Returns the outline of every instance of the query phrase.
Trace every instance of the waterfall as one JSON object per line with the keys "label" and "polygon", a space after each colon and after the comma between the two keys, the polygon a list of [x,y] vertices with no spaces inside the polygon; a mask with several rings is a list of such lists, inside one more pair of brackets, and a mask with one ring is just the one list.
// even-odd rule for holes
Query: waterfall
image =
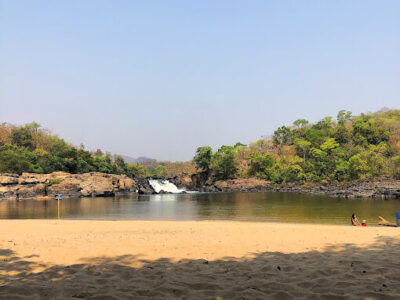
{"label": "waterfall", "polygon": [[150,179],[148,183],[152,186],[156,193],[159,193],[162,189],[164,192],[175,193],[180,193],[186,191],[185,189],[181,189],[179,188],[175,185],[167,180],[157,179]]}

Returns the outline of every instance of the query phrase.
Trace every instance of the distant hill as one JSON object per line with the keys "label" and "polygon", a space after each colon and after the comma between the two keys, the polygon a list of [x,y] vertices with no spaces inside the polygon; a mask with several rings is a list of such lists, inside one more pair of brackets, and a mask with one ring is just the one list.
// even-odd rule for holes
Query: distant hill
{"label": "distant hill", "polygon": [[132,164],[142,163],[142,162],[150,160],[154,160],[154,159],[143,156],[141,156],[137,158],[129,157],[131,156],[120,155],[127,163]]}

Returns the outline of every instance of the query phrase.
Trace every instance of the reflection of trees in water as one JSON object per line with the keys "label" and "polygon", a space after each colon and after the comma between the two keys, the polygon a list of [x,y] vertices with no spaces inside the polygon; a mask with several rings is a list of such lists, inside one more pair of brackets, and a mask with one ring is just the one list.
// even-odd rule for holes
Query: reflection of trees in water
{"label": "reflection of trees in water", "polygon": [[[279,193],[268,192],[264,193],[233,193],[162,195],[137,196],[133,194],[113,197],[83,198],[64,198],[61,202],[61,218],[128,219],[161,219],[184,220],[209,219],[222,219],[291,222],[324,223],[349,224],[350,215],[355,212],[360,220],[366,219],[369,224],[377,224],[379,214],[390,222],[395,222],[395,212],[400,211],[400,201],[394,199],[390,200],[376,199],[354,199],[332,198],[325,196],[288,193]],[[53,200],[42,201],[36,200],[24,200],[20,201],[0,201],[0,218],[6,219],[37,218],[57,218],[57,201]]]}
{"label": "reflection of trees in water", "polygon": [[11,200],[13,201],[0,201],[0,217],[4,219],[17,219],[26,218],[24,219],[33,218],[31,219],[40,218],[57,218],[57,202],[53,200],[44,201],[32,200],[27,200],[17,201]]}
{"label": "reflection of trees in water", "polygon": [[238,208],[237,206],[239,199],[243,197],[242,194],[236,193],[212,193],[208,194],[196,194],[196,203],[197,213],[200,219],[219,219],[217,218],[226,219],[234,219],[238,214]]}
{"label": "reflection of trees in water", "polygon": [[347,224],[352,213],[355,212],[362,218],[367,220],[369,224],[378,224],[378,215],[386,215],[394,222],[394,213],[400,210],[400,202],[395,200],[369,199],[351,199],[335,198],[319,195],[312,195],[288,193],[281,193],[268,192],[264,193],[236,193],[210,194],[198,195],[196,200],[197,212],[200,218],[207,219],[233,219],[287,222],[328,223]]}

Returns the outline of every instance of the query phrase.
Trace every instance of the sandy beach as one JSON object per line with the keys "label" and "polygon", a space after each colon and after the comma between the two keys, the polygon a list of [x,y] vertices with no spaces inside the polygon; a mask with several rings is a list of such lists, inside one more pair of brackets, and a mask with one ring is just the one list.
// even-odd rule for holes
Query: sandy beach
{"label": "sandy beach", "polygon": [[189,299],[214,299],[218,297],[226,299],[400,299],[400,228],[370,227],[365,228],[346,226],[213,221],[110,221],[36,220],[0,220],[0,299],[36,298],[137,299]]}

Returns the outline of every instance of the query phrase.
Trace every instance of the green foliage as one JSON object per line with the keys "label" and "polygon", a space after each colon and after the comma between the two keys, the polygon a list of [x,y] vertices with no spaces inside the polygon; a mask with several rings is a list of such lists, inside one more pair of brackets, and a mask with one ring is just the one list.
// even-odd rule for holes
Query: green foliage
{"label": "green foliage", "polygon": [[211,147],[209,146],[206,146],[202,147],[198,147],[195,155],[192,161],[195,163],[196,169],[200,169],[206,172],[209,172],[210,170],[211,161],[213,156],[213,152]]}
{"label": "green foliage", "polygon": [[133,178],[143,176],[147,175],[144,169],[143,165],[135,164],[128,164],[126,168],[126,173],[129,177]]}
{"label": "green foliage", "polygon": [[310,142],[311,142],[312,145],[315,146],[322,144],[326,137],[326,133],[324,131],[317,129],[313,128],[309,130],[308,130],[306,134],[305,135],[305,139]]}
{"label": "green foliage", "polygon": [[362,114],[361,116],[355,119],[352,125],[353,127],[353,136],[354,140],[357,144],[364,145],[372,144],[376,145],[382,142],[388,142],[390,139],[390,132],[385,128],[383,126],[377,125],[375,120],[370,116]]}
{"label": "green foliage", "polygon": [[303,119],[298,119],[294,121],[293,124],[295,127],[296,128],[303,128],[307,126],[309,122],[307,121],[309,120]]}
{"label": "green foliage", "polygon": [[259,147],[258,144],[268,145],[268,141],[264,139],[252,144],[248,149],[247,175],[269,180],[276,183],[313,181],[317,182],[340,181],[387,175],[400,179],[400,111],[387,111],[353,117],[351,112],[343,110],[338,113],[336,122],[330,117],[324,118],[315,124],[309,125],[307,120],[299,119],[293,122],[293,127],[282,126],[275,131],[272,140],[278,148]]}
{"label": "green foliage", "polygon": [[17,128],[11,131],[11,136],[10,134],[12,144],[13,144],[19,147],[23,147],[25,148],[32,149],[32,144],[33,140],[31,131],[28,126],[24,126],[26,127]]}
{"label": "green foliage", "polygon": [[279,145],[288,144],[291,140],[292,136],[292,132],[290,128],[285,126],[281,126],[283,127],[279,127],[274,133],[273,138],[273,142],[275,145]]}
{"label": "green foliage", "polygon": [[272,153],[266,153],[261,155],[259,152],[254,152],[250,157],[250,161],[248,171],[248,175],[253,176],[264,179],[270,179],[272,175],[274,170],[274,166],[276,162]]}
{"label": "green foliage", "polygon": [[49,183],[51,184],[49,185],[53,185],[60,184],[62,181],[62,179],[58,178],[51,178]]}
{"label": "green foliage", "polygon": [[83,144],[78,148],[65,142],[64,140],[56,136],[48,134],[46,130],[40,128],[38,123],[33,122],[24,126],[18,127],[6,124],[0,124],[0,172],[19,173],[26,172],[45,173],[49,173],[57,171],[63,171],[76,174],[77,173],[97,172],[123,174],[133,177],[143,175],[144,173],[141,167],[126,164],[122,157],[116,157],[114,162],[109,154],[104,155],[99,149],[94,153],[85,150]]}
{"label": "green foliage", "polygon": [[295,143],[296,150],[298,154],[298,155],[303,156],[303,160],[306,161],[306,157],[309,150],[311,146],[311,142],[308,141],[303,139],[298,138],[296,139],[294,145]]}
{"label": "green foliage", "polygon": [[33,165],[30,161],[24,150],[12,145],[7,144],[0,147],[0,173],[13,173],[31,172],[35,169]]}
{"label": "green foliage", "polygon": [[215,175],[224,179],[231,178],[236,174],[237,170],[237,160],[236,162],[237,153],[235,147],[229,146],[223,146],[213,155],[211,163],[211,169]]}
{"label": "green foliage", "polygon": [[396,156],[392,158],[393,168],[393,174],[396,179],[400,179],[400,155]]}

